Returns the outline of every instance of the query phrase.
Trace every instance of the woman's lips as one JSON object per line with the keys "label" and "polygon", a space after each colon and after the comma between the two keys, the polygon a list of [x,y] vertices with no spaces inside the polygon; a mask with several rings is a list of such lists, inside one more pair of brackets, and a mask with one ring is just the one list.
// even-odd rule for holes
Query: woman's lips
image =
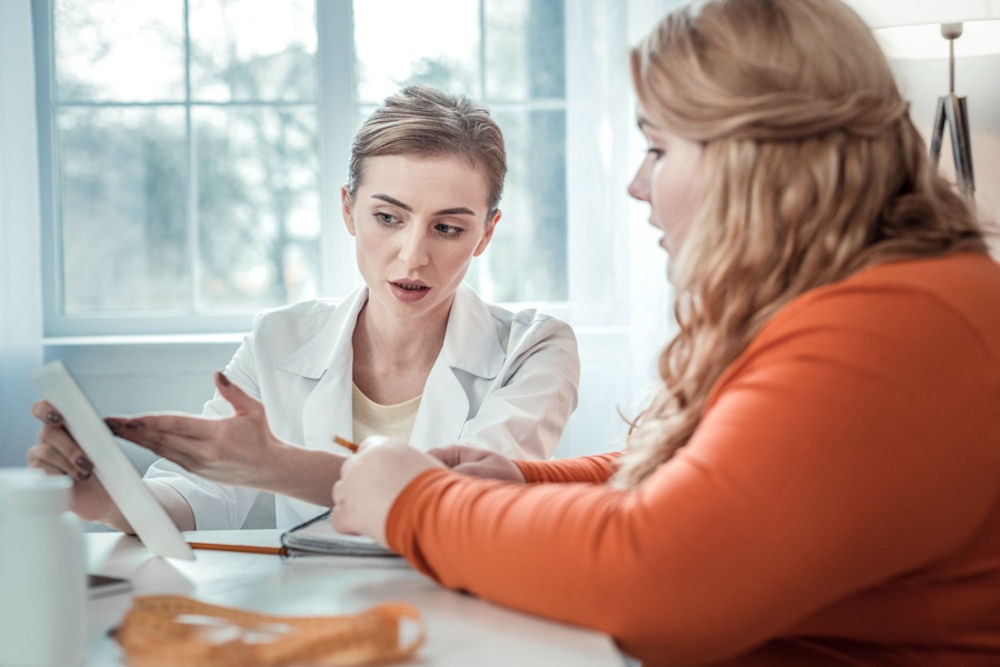
{"label": "woman's lips", "polygon": [[405,281],[391,281],[389,284],[393,295],[398,299],[405,302],[415,302],[421,300],[430,292],[431,288],[421,282]]}

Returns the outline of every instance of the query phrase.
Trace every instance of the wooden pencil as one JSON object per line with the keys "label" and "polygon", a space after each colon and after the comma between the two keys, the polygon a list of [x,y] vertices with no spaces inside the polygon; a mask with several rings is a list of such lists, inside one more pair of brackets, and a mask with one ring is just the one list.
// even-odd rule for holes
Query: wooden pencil
{"label": "wooden pencil", "polygon": [[188,545],[193,549],[224,551],[233,552],[254,553],[274,555],[286,555],[287,551],[285,547],[271,546],[265,546],[196,542],[188,542]]}
{"label": "wooden pencil", "polygon": [[333,441],[337,444],[353,452],[357,452],[358,446],[354,443],[339,436],[334,436]]}

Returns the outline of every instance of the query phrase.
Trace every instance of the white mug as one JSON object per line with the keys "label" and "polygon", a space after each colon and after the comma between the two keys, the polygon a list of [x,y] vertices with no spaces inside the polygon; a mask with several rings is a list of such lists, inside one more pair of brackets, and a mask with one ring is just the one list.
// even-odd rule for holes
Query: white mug
{"label": "white mug", "polygon": [[83,531],[79,520],[68,511],[71,483],[67,477],[47,476],[38,470],[25,468],[0,468],[0,537],[3,545],[0,549],[0,664],[4,667],[72,667],[83,664],[86,657],[86,558]]}

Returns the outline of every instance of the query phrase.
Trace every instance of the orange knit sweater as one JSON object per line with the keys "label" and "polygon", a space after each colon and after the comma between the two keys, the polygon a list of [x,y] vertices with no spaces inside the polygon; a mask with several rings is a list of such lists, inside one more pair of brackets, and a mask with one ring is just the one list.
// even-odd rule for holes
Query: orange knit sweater
{"label": "orange knit sweater", "polygon": [[521,465],[530,486],[467,478],[449,471],[427,471],[410,483],[391,508],[386,527],[390,545],[439,582],[521,610],[604,631],[645,664],[818,665],[1000,665],[1000,266],[984,256],[968,255],[886,264],[805,294],[781,310],[717,382],[703,418],[689,443],[634,491],[621,492],[602,484],[613,471],[615,455]]}

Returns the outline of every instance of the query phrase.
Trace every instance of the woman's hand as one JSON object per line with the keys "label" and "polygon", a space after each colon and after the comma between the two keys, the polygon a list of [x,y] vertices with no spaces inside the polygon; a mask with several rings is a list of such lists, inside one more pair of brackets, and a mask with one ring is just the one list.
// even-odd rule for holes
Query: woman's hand
{"label": "woman's hand", "polygon": [[428,450],[428,454],[438,459],[453,471],[470,476],[521,483],[525,483],[524,477],[519,467],[510,459],[500,454],[488,450],[460,445],[453,445]]}
{"label": "woman's hand", "polygon": [[413,479],[426,470],[445,467],[439,460],[415,449],[404,443],[390,440],[382,436],[371,436],[362,442],[357,453],[347,459],[342,466],[340,480],[333,485],[332,493],[333,507],[331,519],[335,528],[340,532],[367,535],[383,546],[388,546],[385,534],[385,524],[390,509],[398,496]]}
{"label": "woman's hand", "polygon": [[267,489],[267,479],[275,467],[272,463],[289,446],[276,438],[269,429],[263,405],[233,384],[221,373],[215,373],[215,381],[220,394],[234,407],[235,415],[226,418],[214,419],[185,415],[148,415],[129,419],[109,418],[105,420],[116,435],[144,447],[195,474],[220,483]]}
{"label": "woman's hand", "polygon": [[68,475],[73,481],[70,509],[83,519],[89,521],[107,521],[119,514],[105,488],[93,473],[93,464],[67,430],[61,415],[49,402],[42,400],[32,404],[32,414],[43,423],[36,444],[27,450],[28,466],[41,470],[50,475]]}

